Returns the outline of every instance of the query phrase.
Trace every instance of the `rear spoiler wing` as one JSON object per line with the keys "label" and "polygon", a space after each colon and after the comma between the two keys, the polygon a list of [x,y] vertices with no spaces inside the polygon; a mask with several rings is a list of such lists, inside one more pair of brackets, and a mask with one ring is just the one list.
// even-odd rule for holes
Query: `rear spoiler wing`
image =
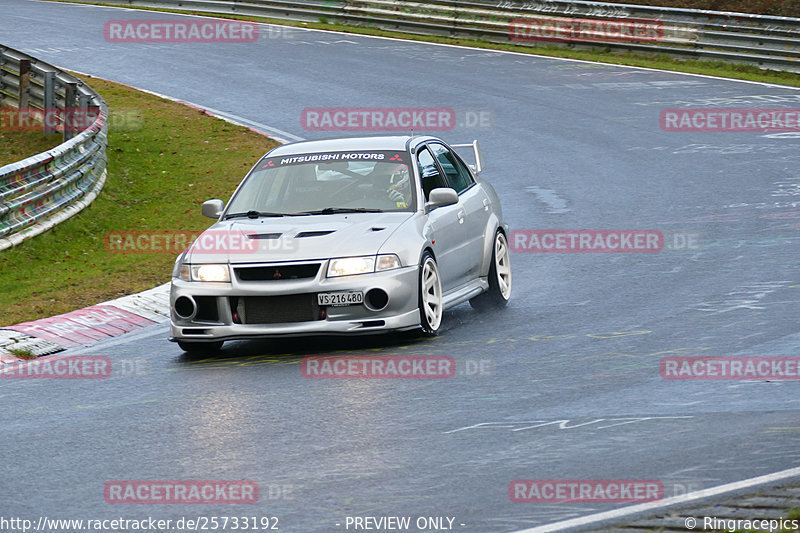
{"label": "rear spoiler wing", "polygon": [[478,175],[484,168],[484,163],[481,149],[479,145],[478,140],[473,140],[473,143],[463,144],[451,144],[450,146],[453,148],[472,148],[475,160],[475,164],[469,164],[470,168]]}

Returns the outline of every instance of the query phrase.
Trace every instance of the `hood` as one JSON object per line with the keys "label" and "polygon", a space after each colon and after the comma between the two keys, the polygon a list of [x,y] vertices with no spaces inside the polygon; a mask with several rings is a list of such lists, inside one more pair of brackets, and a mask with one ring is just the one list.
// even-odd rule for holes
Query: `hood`
{"label": "hood", "polygon": [[240,263],[297,261],[325,259],[339,257],[376,254],[394,231],[404,222],[410,219],[415,214],[408,212],[392,212],[388,213],[357,213],[303,216],[269,217],[254,219],[234,219],[218,222],[201,234],[187,253],[186,258],[189,262],[204,263]]}

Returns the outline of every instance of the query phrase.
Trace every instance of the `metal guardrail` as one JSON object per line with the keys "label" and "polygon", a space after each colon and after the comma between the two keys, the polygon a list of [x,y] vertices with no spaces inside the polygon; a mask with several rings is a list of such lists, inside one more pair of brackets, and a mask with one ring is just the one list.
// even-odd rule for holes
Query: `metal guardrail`
{"label": "metal guardrail", "polygon": [[[47,133],[63,132],[63,143],[52,149],[17,162],[0,167],[0,251],[44,231],[81,210],[94,200],[105,182],[108,112],[106,102],[93,89],[68,73],[11,48],[0,46],[0,128],[23,130],[32,127],[32,117],[44,120],[40,127]],[[86,127],[78,126],[80,113]]]}
{"label": "metal guardrail", "polygon": [[[473,38],[496,43],[527,45],[549,44],[577,48],[603,48],[670,55],[682,57],[753,64],[766,69],[800,72],[800,18],[670,8],[573,0],[428,0],[424,2],[401,0],[194,0],[105,0],[105,3],[256,16],[297,21],[328,21],[418,34]],[[604,40],[566,39],[556,42],[513,38],[515,25],[531,19],[539,21],[562,19],[618,23],[651,21],[658,24],[660,32],[658,40]]]}

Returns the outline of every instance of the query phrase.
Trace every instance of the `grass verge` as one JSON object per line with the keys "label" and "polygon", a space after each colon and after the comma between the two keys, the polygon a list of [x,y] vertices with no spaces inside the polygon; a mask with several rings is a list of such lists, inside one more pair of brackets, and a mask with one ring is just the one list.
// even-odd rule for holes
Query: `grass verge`
{"label": "grass verge", "polygon": [[130,254],[107,251],[104,239],[108,231],[196,231],[208,227],[212,221],[199,215],[202,200],[216,197],[226,199],[256,160],[277,143],[246,128],[233,125],[186,106],[140,92],[124,86],[90,77],[81,77],[107,100],[111,114],[124,109],[125,121],[110,121],[107,182],[101,194],[90,207],[48,232],[0,253],[0,326],[55,315],[154,287],[169,280],[176,253]]}
{"label": "grass verge", "polygon": [[[796,73],[765,70],[752,65],[706,60],[688,60],[678,59],[665,55],[652,55],[624,52],[614,52],[609,49],[579,50],[552,45],[544,46],[525,46],[508,43],[499,44],[476,39],[467,39],[411,34],[368,27],[330,23],[324,19],[320,22],[303,22],[272,18],[241,15],[212,13],[195,10],[180,10],[124,5],[125,8],[181,14],[189,14],[228,19],[244,20],[289,26],[395,38],[414,41],[431,42],[507,51],[538,55],[674,71],[792,86],[800,86],[800,74]],[[71,0],[54,0],[61,2],[116,7],[120,5],[98,2]]]}
{"label": "grass verge", "polygon": [[0,167],[23,159],[50,149],[62,143],[62,136],[60,133],[46,134],[41,131],[0,131]]}
{"label": "grass verge", "polygon": [[31,351],[27,349],[23,349],[7,348],[7,351],[18,358],[28,360],[38,358]]}

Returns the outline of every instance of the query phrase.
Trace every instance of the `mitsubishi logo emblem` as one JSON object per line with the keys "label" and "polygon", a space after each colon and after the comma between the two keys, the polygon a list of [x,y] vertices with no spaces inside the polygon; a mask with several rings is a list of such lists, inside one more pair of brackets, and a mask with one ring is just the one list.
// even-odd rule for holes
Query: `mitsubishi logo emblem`
{"label": "mitsubishi logo emblem", "polygon": [[272,279],[279,279],[282,277],[278,269],[275,269],[275,271],[272,277],[274,278]]}

